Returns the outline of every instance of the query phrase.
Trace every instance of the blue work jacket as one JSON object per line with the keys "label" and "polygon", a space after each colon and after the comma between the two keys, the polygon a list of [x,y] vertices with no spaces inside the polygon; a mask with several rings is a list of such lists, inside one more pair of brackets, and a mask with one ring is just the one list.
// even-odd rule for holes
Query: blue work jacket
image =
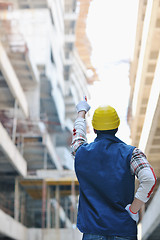
{"label": "blue work jacket", "polygon": [[132,203],[134,198],[135,182],[135,176],[130,173],[130,162],[132,155],[132,153],[135,147],[126,144],[116,137],[116,136],[108,134],[100,134],[91,144],[84,144],[79,147],[76,153],[75,160],[75,170],[79,183],[80,191],[78,212],[77,221],[77,226],[81,232],[86,233],[108,236],[117,236],[130,237],[137,240],[137,226],[135,221],[133,220],[125,209],[126,205]]}

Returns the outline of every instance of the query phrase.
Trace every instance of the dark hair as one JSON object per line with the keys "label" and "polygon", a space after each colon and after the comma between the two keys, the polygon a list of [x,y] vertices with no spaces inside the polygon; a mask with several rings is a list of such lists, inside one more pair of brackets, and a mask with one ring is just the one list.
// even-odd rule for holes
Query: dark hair
{"label": "dark hair", "polygon": [[94,128],[94,130],[97,135],[102,134],[108,134],[115,135],[117,133],[118,129],[118,128],[110,130],[106,130],[100,131],[102,130],[95,130]]}

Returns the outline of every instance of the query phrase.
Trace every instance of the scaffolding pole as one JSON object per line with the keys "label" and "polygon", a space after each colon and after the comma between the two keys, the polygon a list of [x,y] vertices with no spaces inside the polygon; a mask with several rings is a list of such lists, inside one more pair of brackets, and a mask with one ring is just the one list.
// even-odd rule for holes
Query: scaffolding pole
{"label": "scaffolding pole", "polygon": [[60,191],[59,187],[60,189],[59,185],[56,185],[56,189],[55,194],[56,201],[55,214],[55,228],[58,229],[59,229],[60,225],[59,218],[60,220],[60,210],[59,212],[60,208],[59,210],[60,204]]}
{"label": "scaffolding pole", "polygon": [[19,181],[17,177],[15,180],[15,189],[14,204],[14,216],[15,220],[19,221]]}
{"label": "scaffolding pole", "polygon": [[42,229],[46,228],[45,227],[45,222],[46,208],[46,184],[45,180],[43,180],[42,185]]}

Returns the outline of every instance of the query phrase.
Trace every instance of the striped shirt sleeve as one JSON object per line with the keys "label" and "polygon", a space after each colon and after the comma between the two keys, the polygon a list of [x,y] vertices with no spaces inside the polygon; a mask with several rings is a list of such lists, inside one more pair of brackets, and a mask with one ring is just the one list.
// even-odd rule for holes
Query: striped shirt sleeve
{"label": "striped shirt sleeve", "polygon": [[139,186],[135,195],[135,199],[136,198],[144,202],[145,203],[148,201],[155,187],[156,183],[156,177],[153,169],[149,163],[145,155],[140,149],[136,148],[135,148],[133,152],[130,164],[130,168],[131,172],[133,175],[135,174],[139,180]]}
{"label": "striped shirt sleeve", "polygon": [[144,168],[148,167],[150,168],[151,166],[148,161],[145,155],[140,149],[136,148],[135,148],[133,152],[130,164],[130,167],[132,175],[136,174],[134,175],[138,176],[139,171]]}
{"label": "striped shirt sleeve", "polygon": [[87,142],[86,133],[86,120],[83,118],[77,118],[74,124],[73,134],[72,137],[71,149],[71,153],[74,157],[75,156],[77,149],[83,144]]}

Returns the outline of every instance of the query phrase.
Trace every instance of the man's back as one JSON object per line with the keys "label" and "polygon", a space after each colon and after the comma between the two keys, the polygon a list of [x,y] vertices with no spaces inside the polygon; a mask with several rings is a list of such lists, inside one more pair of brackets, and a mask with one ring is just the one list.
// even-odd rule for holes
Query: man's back
{"label": "man's back", "polygon": [[129,164],[134,147],[127,145],[114,136],[106,134],[102,134],[97,137],[93,143],[87,144],[83,144],[77,151],[75,161],[75,169],[80,185],[80,194],[78,216],[78,227],[82,232],[89,233],[113,236],[119,235],[127,237],[129,235],[135,238],[137,233],[136,230],[136,224],[125,209],[126,205],[133,201],[134,197],[134,176],[130,174]]}

